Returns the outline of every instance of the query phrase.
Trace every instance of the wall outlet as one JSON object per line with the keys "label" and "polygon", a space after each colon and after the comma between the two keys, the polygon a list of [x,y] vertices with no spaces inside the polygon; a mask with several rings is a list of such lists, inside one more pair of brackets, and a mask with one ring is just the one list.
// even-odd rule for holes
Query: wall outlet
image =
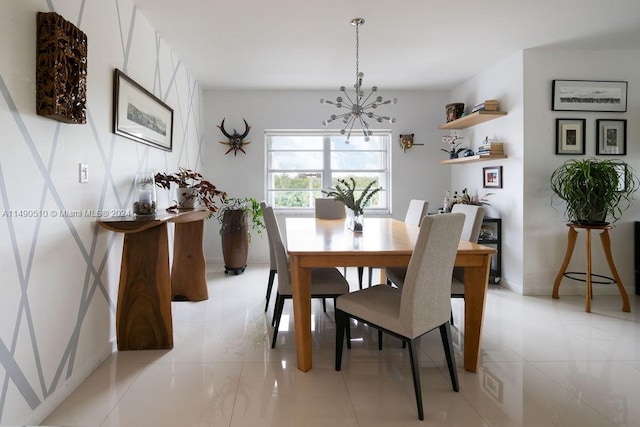
{"label": "wall outlet", "polygon": [[79,182],[82,183],[88,183],[89,179],[89,175],[88,164],[80,163],[79,168]]}

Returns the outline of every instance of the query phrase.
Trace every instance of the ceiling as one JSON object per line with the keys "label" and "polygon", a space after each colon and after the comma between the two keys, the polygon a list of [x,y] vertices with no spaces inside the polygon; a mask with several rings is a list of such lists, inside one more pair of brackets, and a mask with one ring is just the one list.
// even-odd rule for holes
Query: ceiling
{"label": "ceiling", "polygon": [[341,84],[351,88],[355,80],[355,27],[349,24],[352,18],[361,17],[367,22],[360,28],[360,70],[365,73],[363,88],[376,84],[382,89],[448,89],[518,51],[531,48],[620,49],[640,49],[640,0],[323,0],[319,1],[285,0],[132,0],[204,89],[337,89]]}

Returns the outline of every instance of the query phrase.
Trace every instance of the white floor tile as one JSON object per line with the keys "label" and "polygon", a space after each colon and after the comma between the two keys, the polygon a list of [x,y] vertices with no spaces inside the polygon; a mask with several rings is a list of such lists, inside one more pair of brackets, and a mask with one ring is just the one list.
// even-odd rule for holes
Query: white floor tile
{"label": "white floor tile", "polygon": [[[312,301],[313,369],[306,374],[297,369],[291,302],[287,300],[275,350],[271,348],[274,290],[267,314],[264,310],[268,265],[250,265],[242,275],[225,275],[221,266],[210,266],[207,275],[210,299],[202,302],[173,302],[174,350],[117,352],[106,361],[45,420],[44,425],[57,426],[135,427],[214,426],[458,426],[503,427],[532,426],[621,426],[640,425],[640,388],[640,299],[631,295],[632,313],[623,313],[619,296],[594,296],[591,313],[584,313],[584,297],[562,295],[558,301],[546,296],[524,297],[497,286],[490,286],[485,312],[480,372],[471,374],[462,368],[464,329],[464,299],[452,300],[453,329],[461,392],[453,392],[438,330],[422,337],[419,354],[425,422],[418,421],[408,354],[398,339],[383,335],[383,350],[378,350],[377,330],[352,322],[352,350],[344,348],[341,372],[335,372],[335,331],[333,302],[328,300],[326,314],[320,301]],[[355,268],[350,268],[347,275],[353,290],[358,288]]]}

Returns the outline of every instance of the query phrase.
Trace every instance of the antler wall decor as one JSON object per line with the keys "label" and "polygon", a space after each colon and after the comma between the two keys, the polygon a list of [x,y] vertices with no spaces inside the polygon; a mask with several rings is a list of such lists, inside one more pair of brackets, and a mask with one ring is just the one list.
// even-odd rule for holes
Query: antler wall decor
{"label": "antler wall decor", "polygon": [[229,134],[224,127],[225,118],[222,119],[221,125],[217,126],[221,131],[229,140],[227,141],[219,141],[221,144],[228,145],[229,149],[225,153],[225,155],[233,151],[236,157],[238,150],[245,154],[247,154],[242,147],[245,145],[250,144],[250,142],[245,142],[244,139],[248,134],[251,127],[248,124],[244,118],[245,130],[241,135],[233,128],[233,134]]}

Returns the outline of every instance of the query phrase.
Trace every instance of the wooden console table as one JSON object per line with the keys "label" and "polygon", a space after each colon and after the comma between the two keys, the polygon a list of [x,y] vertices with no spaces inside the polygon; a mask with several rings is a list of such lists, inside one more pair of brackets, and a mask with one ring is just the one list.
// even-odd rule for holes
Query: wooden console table
{"label": "wooden console table", "polygon": [[[591,299],[593,298],[592,283],[616,283],[623,302],[622,312],[630,312],[630,304],[629,299],[621,279],[615,266],[611,252],[611,242],[609,234],[609,230],[613,228],[611,225],[581,225],[572,223],[567,224],[569,228],[567,249],[564,260],[556,277],[552,294],[552,298],[559,299],[559,288],[563,276],[576,280],[582,280],[571,276],[571,274],[583,274],[574,272],[566,272],[567,267],[571,259],[575,246],[578,232],[578,228],[586,230],[586,272],[584,272],[586,285],[585,312],[591,312]],[[591,230],[602,230],[600,234],[601,242],[607,263],[613,276],[613,278],[592,274],[591,269]],[[597,282],[592,279],[592,275],[611,280],[608,282]]]}
{"label": "wooden console table", "polygon": [[[183,210],[176,213],[160,213],[151,218],[131,216],[105,218],[97,222],[103,227],[111,231],[124,233],[124,238],[116,316],[116,329],[118,350],[154,349],[173,349],[171,300],[203,300],[208,298],[205,275],[206,265],[203,250],[203,237],[204,221],[211,212],[205,209]],[[167,223],[175,223],[173,267],[170,275]]]}

